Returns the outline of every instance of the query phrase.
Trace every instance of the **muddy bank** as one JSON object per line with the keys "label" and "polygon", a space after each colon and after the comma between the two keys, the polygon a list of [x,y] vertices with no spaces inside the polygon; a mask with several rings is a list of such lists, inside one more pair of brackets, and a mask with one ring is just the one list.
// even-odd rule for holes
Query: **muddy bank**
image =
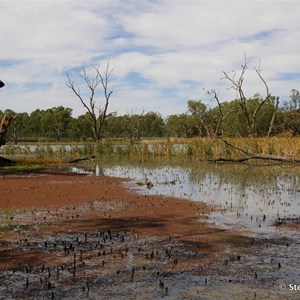
{"label": "muddy bank", "polygon": [[128,188],[128,181],[110,177],[55,175],[39,175],[32,176],[2,176],[0,180],[0,214],[1,218],[0,253],[0,299],[14,298],[27,299],[173,299],[215,299],[221,296],[226,299],[266,299],[266,296],[287,299],[287,296],[296,296],[294,292],[279,291],[278,286],[283,276],[287,274],[294,277],[298,262],[297,258],[286,265],[284,257],[278,258],[278,248],[285,253],[293,254],[298,246],[296,242],[287,238],[267,240],[247,237],[241,232],[233,232],[219,229],[206,222],[207,215],[216,208],[201,203],[168,197],[140,195]]}

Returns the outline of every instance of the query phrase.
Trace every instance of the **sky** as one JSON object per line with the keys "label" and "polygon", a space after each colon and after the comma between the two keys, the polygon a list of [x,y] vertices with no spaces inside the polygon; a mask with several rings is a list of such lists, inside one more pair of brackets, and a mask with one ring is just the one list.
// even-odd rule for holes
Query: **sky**
{"label": "sky", "polygon": [[[66,85],[67,74],[73,79],[83,96],[88,97],[85,84],[79,80],[78,74],[84,65],[90,77],[94,77],[93,68],[98,65],[103,72],[109,59],[112,72],[109,83],[109,89],[113,91],[110,102],[109,111],[119,115],[155,111],[165,116],[186,112],[188,100],[202,100],[209,108],[217,105],[206,92],[212,89],[216,90],[221,101],[228,101],[236,98],[236,92],[232,89],[228,80],[222,79],[224,70],[230,76],[238,77],[246,55],[248,68],[244,80],[244,89],[247,98],[259,92],[263,97],[266,93],[264,85],[255,72],[254,68],[260,67],[262,76],[267,82],[272,95],[279,96],[281,102],[288,99],[292,89],[300,89],[300,24],[299,17],[300,1],[258,1],[144,0],[101,0],[95,1],[57,0],[50,1],[0,0],[0,78],[6,85],[0,92],[0,110],[11,109],[17,112],[31,112],[37,109],[46,109],[59,106],[70,107],[73,111],[73,117],[86,113],[85,108]],[[98,103],[103,102],[103,91],[100,87],[95,97]]]}

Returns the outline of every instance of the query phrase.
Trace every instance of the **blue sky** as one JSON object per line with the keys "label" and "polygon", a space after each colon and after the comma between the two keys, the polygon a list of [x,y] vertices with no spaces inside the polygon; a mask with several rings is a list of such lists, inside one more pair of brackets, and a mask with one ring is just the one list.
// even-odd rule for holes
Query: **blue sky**
{"label": "blue sky", "polygon": [[[36,109],[44,109],[61,105],[72,108],[75,116],[85,113],[85,109],[66,86],[66,72],[72,77],[84,64],[88,67],[100,65],[104,68],[109,57],[113,71],[110,83],[113,93],[109,109],[120,114],[145,111],[156,111],[165,116],[186,111],[187,101],[191,99],[201,100],[212,107],[216,104],[206,95],[205,90],[216,89],[221,100],[226,101],[234,98],[235,94],[226,80],[220,80],[223,72],[239,71],[246,52],[249,67],[245,77],[245,90],[248,98],[258,92],[264,95],[264,87],[253,69],[260,63],[263,75],[273,95],[280,96],[282,101],[287,99],[292,89],[300,89],[300,24],[299,19],[300,1],[239,1],[139,0],[118,0],[78,1],[74,0],[46,1],[0,1],[0,20],[1,36],[0,59],[0,79],[6,83],[6,87],[0,90],[0,109],[10,108],[18,112],[30,112]],[[100,90],[98,100],[102,99]]]}

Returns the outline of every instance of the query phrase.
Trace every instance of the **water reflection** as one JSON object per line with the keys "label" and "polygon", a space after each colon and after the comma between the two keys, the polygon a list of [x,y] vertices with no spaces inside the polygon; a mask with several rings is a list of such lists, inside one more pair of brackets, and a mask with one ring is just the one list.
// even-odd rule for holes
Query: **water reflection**
{"label": "water reflection", "polygon": [[275,228],[270,226],[277,217],[298,217],[300,213],[300,168],[288,166],[255,166],[228,164],[221,165],[204,163],[197,163],[184,166],[173,165],[169,166],[157,166],[143,164],[137,165],[128,165],[124,164],[112,165],[108,164],[100,168],[98,163],[94,171],[98,175],[103,175],[130,178],[137,182],[150,181],[154,186],[150,189],[145,186],[134,185],[142,194],[158,194],[189,199],[196,201],[202,201],[217,207],[217,212],[212,213],[210,220],[220,226],[241,229],[248,229],[259,231],[273,230]]}

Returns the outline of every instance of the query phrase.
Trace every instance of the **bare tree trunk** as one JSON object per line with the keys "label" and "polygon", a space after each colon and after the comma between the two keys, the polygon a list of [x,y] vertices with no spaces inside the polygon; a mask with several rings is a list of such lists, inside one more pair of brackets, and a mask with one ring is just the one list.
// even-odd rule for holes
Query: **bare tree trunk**
{"label": "bare tree trunk", "polygon": [[271,135],[274,125],[275,120],[277,115],[279,103],[279,97],[276,97],[275,109],[274,110],[271,121],[270,122],[270,123],[267,136],[270,137],[268,136],[272,136]]}
{"label": "bare tree trunk", "polygon": [[269,91],[268,85],[264,79],[261,74],[261,71],[260,66],[259,68],[255,68],[255,70],[259,78],[260,78],[264,85],[266,90],[266,96],[257,106],[254,111],[252,119],[252,123],[251,128],[252,126],[252,132],[255,134],[256,129],[255,131],[256,121],[257,115],[260,110],[265,103],[270,99],[271,95],[271,94]]}
{"label": "bare tree trunk", "polygon": [[96,68],[96,71],[101,81],[102,87],[104,92],[105,100],[104,109],[102,110],[100,105],[99,110],[99,124],[97,134],[97,138],[100,139],[101,137],[101,133],[104,126],[105,121],[108,115],[107,112],[110,98],[113,92],[114,91],[109,91],[108,86],[110,77],[113,70],[110,70],[110,61],[108,61],[107,64],[106,68],[103,75],[100,73],[99,68]]}
{"label": "bare tree trunk", "polygon": [[245,56],[245,61],[243,65],[241,66],[242,68],[241,74],[237,80],[235,78],[236,74],[235,72],[231,78],[224,70],[223,73],[225,76],[224,78],[230,81],[232,85],[232,88],[236,90],[239,96],[239,101],[242,111],[244,115],[248,130],[248,134],[252,136],[254,135],[253,129],[252,127],[252,123],[250,119],[250,115],[247,107],[246,100],[247,100],[244,94],[243,85],[244,79],[244,75],[246,71],[248,68],[246,58]]}
{"label": "bare tree trunk", "polygon": [[[106,119],[110,114],[107,113],[109,104],[110,98],[113,92],[109,90],[108,86],[110,77],[113,70],[110,69],[109,60],[103,73],[103,75],[100,71],[100,67],[93,67],[96,73],[94,77],[92,78],[87,74],[85,66],[82,67],[82,72],[77,74],[84,82],[89,91],[90,94],[87,100],[83,98],[81,94],[80,89],[75,87],[74,81],[71,80],[69,74],[67,74],[67,78],[66,85],[70,88],[80,101],[87,111],[91,124],[91,130],[93,134],[93,138],[95,142],[101,139],[104,125]],[[95,99],[95,95],[97,88],[101,83],[104,94],[104,108],[101,107],[101,101],[97,104]]]}
{"label": "bare tree trunk", "polygon": [[231,112],[230,110],[226,115],[224,115],[222,105],[219,99],[219,97],[216,91],[216,90],[213,89],[207,92],[208,95],[213,95],[213,96],[216,101],[218,105],[220,116],[218,120],[218,122],[216,128],[214,132],[214,137],[217,137],[219,131],[221,127],[222,123],[227,117]]}
{"label": "bare tree trunk", "polygon": [[246,121],[247,126],[248,130],[248,134],[253,137],[256,135],[256,127],[257,115],[260,110],[266,102],[270,99],[271,95],[267,84],[261,74],[261,70],[260,65],[258,68],[254,68],[257,75],[264,84],[266,90],[266,94],[265,98],[260,101],[254,110],[254,111],[251,117],[249,110],[247,106],[247,98],[245,97],[243,85],[244,79],[244,75],[248,67],[246,57],[245,55],[245,63],[241,66],[242,70],[240,75],[238,79],[235,79],[236,73],[235,73],[230,77],[227,73],[223,71],[224,76],[225,75],[224,79],[231,81],[232,88],[236,90],[239,96],[239,102]]}

